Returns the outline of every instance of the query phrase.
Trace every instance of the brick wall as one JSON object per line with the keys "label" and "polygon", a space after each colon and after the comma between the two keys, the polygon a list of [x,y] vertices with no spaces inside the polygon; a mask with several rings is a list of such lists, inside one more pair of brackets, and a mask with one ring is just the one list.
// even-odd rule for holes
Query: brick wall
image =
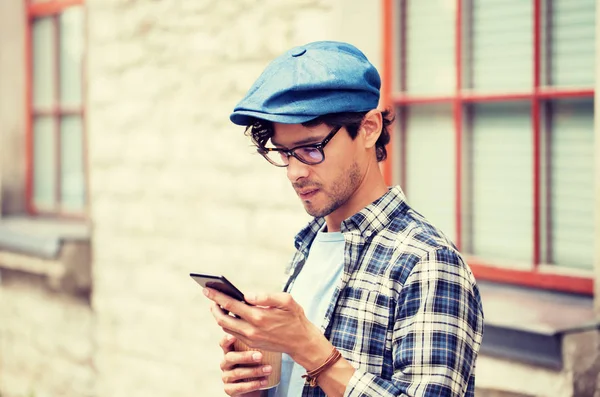
{"label": "brick wall", "polygon": [[286,1],[116,1],[92,0],[87,2],[89,27],[88,82],[88,132],[92,219],[94,223],[94,282],[93,305],[97,318],[96,334],[98,343],[95,361],[99,374],[97,386],[99,396],[217,396],[223,394],[218,365],[222,355],[217,343],[222,335],[209,313],[208,304],[197,285],[188,276],[189,271],[223,273],[244,290],[279,290],[284,268],[293,249],[293,237],[308,219],[285,178],[285,170],[276,169],[253,152],[241,129],[228,121],[229,113],[270,59],[298,43],[333,37],[333,1],[304,0]]}

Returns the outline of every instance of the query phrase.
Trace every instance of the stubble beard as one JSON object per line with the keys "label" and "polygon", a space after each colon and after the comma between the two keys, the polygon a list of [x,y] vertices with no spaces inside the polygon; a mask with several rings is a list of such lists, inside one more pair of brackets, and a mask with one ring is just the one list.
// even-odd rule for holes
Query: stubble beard
{"label": "stubble beard", "polygon": [[353,162],[348,169],[342,172],[337,178],[337,182],[332,185],[328,192],[321,190],[319,191],[327,196],[326,202],[324,206],[320,208],[313,207],[310,201],[303,202],[306,212],[313,217],[324,217],[330,214],[345,204],[351,197],[357,189],[361,179],[360,170],[357,162]]}

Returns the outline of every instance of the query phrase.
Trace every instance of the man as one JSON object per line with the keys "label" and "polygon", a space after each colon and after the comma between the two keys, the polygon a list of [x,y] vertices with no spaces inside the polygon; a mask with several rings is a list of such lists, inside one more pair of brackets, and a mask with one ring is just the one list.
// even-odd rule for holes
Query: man
{"label": "man", "polygon": [[289,268],[289,279],[282,293],[244,297],[252,307],[208,288],[203,291],[214,303],[211,310],[217,322],[228,335],[221,342],[225,357],[221,365],[226,393],[232,396],[261,396],[260,388],[272,368],[259,365],[261,356],[256,352],[236,352],[231,348],[236,338],[254,348],[284,353],[282,380],[277,392],[282,396],[473,396],[475,363],[483,333],[483,314],[479,293],[472,274],[455,247],[443,234],[409,206],[400,188],[386,186],[377,162],[385,159],[391,121],[389,113],[378,110],[380,81],[379,74],[363,53],[349,44],[337,42],[315,42],[288,51],[269,65],[234,110],[230,118],[236,124],[245,125],[259,153],[276,166],[287,167],[287,176],[307,211],[315,219],[295,237],[296,252]]}

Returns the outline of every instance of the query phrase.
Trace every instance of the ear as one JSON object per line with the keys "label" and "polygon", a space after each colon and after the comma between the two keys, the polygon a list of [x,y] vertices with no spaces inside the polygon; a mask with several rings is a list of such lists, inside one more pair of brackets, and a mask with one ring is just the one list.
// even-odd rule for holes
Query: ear
{"label": "ear", "polygon": [[364,140],[365,148],[369,149],[375,146],[377,140],[382,132],[382,128],[383,124],[381,111],[377,109],[373,109],[366,114],[361,125],[360,129],[360,133],[364,135]]}

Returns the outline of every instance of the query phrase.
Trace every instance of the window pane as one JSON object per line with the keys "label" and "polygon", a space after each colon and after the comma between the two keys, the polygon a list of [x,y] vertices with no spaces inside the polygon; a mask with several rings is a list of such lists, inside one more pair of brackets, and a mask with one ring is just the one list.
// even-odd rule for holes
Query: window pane
{"label": "window pane", "polygon": [[550,0],[550,19],[547,31],[550,41],[550,54],[549,61],[550,83],[556,86],[583,86],[590,87],[594,85],[595,61],[595,0]]}
{"label": "window pane", "polygon": [[83,46],[83,8],[79,6],[66,9],[60,16],[60,45],[59,49],[60,65],[60,92],[61,104],[64,106],[80,106],[82,103],[82,68]]}
{"label": "window pane", "polygon": [[456,0],[430,0],[424,1],[407,1],[407,16],[406,39],[407,45],[405,62],[407,91],[414,94],[441,94],[454,92],[455,86],[455,75],[456,71],[454,59],[455,37],[454,32],[455,28]]}
{"label": "window pane", "polygon": [[548,253],[548,262],[563,266],[589,268],[593,268],[594,242],[594,121],[592,100],[581,101],[558,101],[552,105],[552,111],[549,142],[550,166],[548,173],[549,186],[548,197],[549,203],[548,222],[549,226]]}
{"label": "window pane", "polygon": [[513,260],[527,262],[532,262],[533,228],[532,224],[533,180],[532,138],[529,106],[521,103],[483,104],[474,106],[472,123],[470,163],[468,169],[471,176],[469,183],[470,197],[470,212],[468,242],[471,253],[488,259]]}
{"label": "window pane", "polygon": [[532,1],[514,0],[472,0],[472,7],[471,52],[466,66],[468,70],[465,76],[466,87],[482,91],[517,91],[530,90],[532,85],[532,57],[533,41],[532,36],[533,26]]}
{"label": "window pane", "polygon": [[417,106],[410,108],[407,119],[406,154],[407,175],[406,188],[407,197],[411,205],[431,222],[442,230],[449,238],[454,239],[455,235],[455,144],[453,121],[451,107],[447,106]]}
{"label": "window pane", "polygon": [[55,79],[55,71],[54,50],[55,46],[54,33],[54,23],[52,18],[36,19],[33,23],[32,42],[33,94],[33,103],[35,108],[47,108],[54,105]]}
{"label": "window pane", "polygon": [[62,118],[61,123],[61,204],[63,209],[71,211],[79,211],[83,210],[85,202],[84,166],[83,159],[83,131],[82,120],[80,116],[69,116]]}
{"label": "window pane", "polygon": [[54,119],[50,117],[39,117],[34,120],[33,131],[33,157],[33,197],[34,205],[40,209],[53,209],[55,204],[56,174],[56,151],[54,131]]}

